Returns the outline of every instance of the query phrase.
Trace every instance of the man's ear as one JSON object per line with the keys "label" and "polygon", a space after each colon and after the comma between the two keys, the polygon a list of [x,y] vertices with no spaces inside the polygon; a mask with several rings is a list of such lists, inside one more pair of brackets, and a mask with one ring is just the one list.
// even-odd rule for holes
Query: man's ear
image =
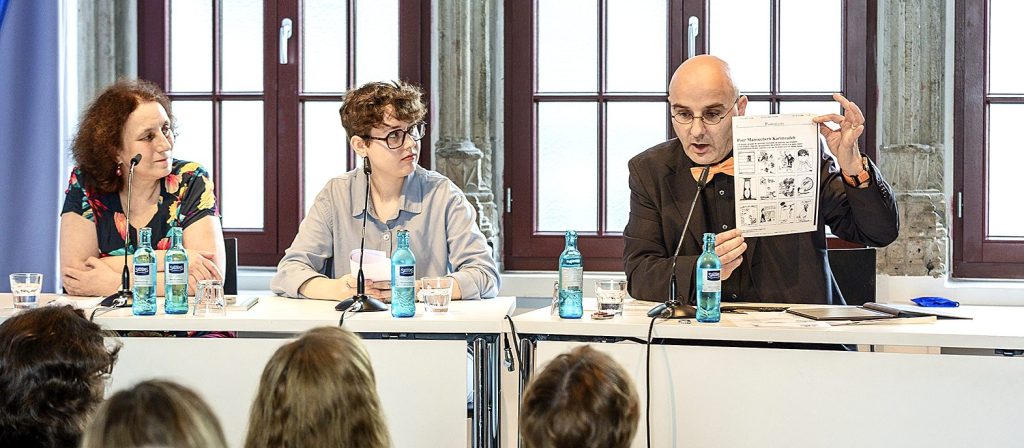
{"label": "man's ear", "polygon": [[744,95],[738,99],[737,104],[737,116],[744,116],[746,107],[748,103],[748,98]]}

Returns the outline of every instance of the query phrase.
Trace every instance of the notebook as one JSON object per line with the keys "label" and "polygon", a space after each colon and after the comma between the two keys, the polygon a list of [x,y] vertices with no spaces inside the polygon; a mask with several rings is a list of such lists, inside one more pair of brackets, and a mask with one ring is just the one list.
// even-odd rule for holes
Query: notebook
{"label": "notebook", "polygon": [[800,316],[819,321],[846,320],[852,321],[933,316],[942,319],[972,319],[969,317],[945,313],[941,313],[913,310],[908,310],[880,304],[869,302],[861,306],[828,307],[808,308],[789,308],[787,312]]}

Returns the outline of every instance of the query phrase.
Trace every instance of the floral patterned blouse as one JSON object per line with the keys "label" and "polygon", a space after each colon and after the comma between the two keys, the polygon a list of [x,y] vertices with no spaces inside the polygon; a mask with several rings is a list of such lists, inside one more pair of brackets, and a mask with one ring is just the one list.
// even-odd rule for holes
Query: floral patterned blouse
{"label": "floral patterned blouse", "polygon": [[[172,227],[177,226],[183,229],[206,216],[218,216],[216,207],[213,183],[205,169],[197,163],[180,160],[174,160],[170,174],[161,183],[161,190],[157,205],[157,211],[147,226],[152,228],[153,250],[164,250],[170,247],[169,232]],[[87,175],[75,166],[70,177],[62,213],[74,212],[96,223],[98,243],[101,257],[124,255],[124,234],[130,226],[127,222],[118,193],[98,193],[88,186]],[[137,229],[131,228],[129,243],[129,253],[133,253],[137,245]]]}

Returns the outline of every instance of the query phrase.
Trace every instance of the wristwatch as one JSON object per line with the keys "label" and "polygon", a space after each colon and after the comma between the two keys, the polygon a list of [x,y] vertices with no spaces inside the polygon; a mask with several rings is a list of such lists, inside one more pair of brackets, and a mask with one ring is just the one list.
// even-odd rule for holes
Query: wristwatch
{"label": "wristwatch", "polygon": [[844,178],[848,184],[854,187],[859,187],[864,184],[865,184],[870,180],[869,165],[866,157],[862,157],[862,170],[856,175],[849,175],[843,174]]}

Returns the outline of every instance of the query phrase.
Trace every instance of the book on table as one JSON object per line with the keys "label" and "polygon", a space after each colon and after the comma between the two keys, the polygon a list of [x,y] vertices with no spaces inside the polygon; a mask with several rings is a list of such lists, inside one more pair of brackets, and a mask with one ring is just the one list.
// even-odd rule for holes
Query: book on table
{"label": "book on table", "polygon": [[810,319],[822,321],[847,320],[852,321],[920,317],[926,317],[933,316],[939,319],[972,319],[968,317],[949,313],[918,310],[910,310],[900,307],[880,304],[872,302],[868,302],[861,306],[841,306],[798,308],[788,308],[787,312]]}

